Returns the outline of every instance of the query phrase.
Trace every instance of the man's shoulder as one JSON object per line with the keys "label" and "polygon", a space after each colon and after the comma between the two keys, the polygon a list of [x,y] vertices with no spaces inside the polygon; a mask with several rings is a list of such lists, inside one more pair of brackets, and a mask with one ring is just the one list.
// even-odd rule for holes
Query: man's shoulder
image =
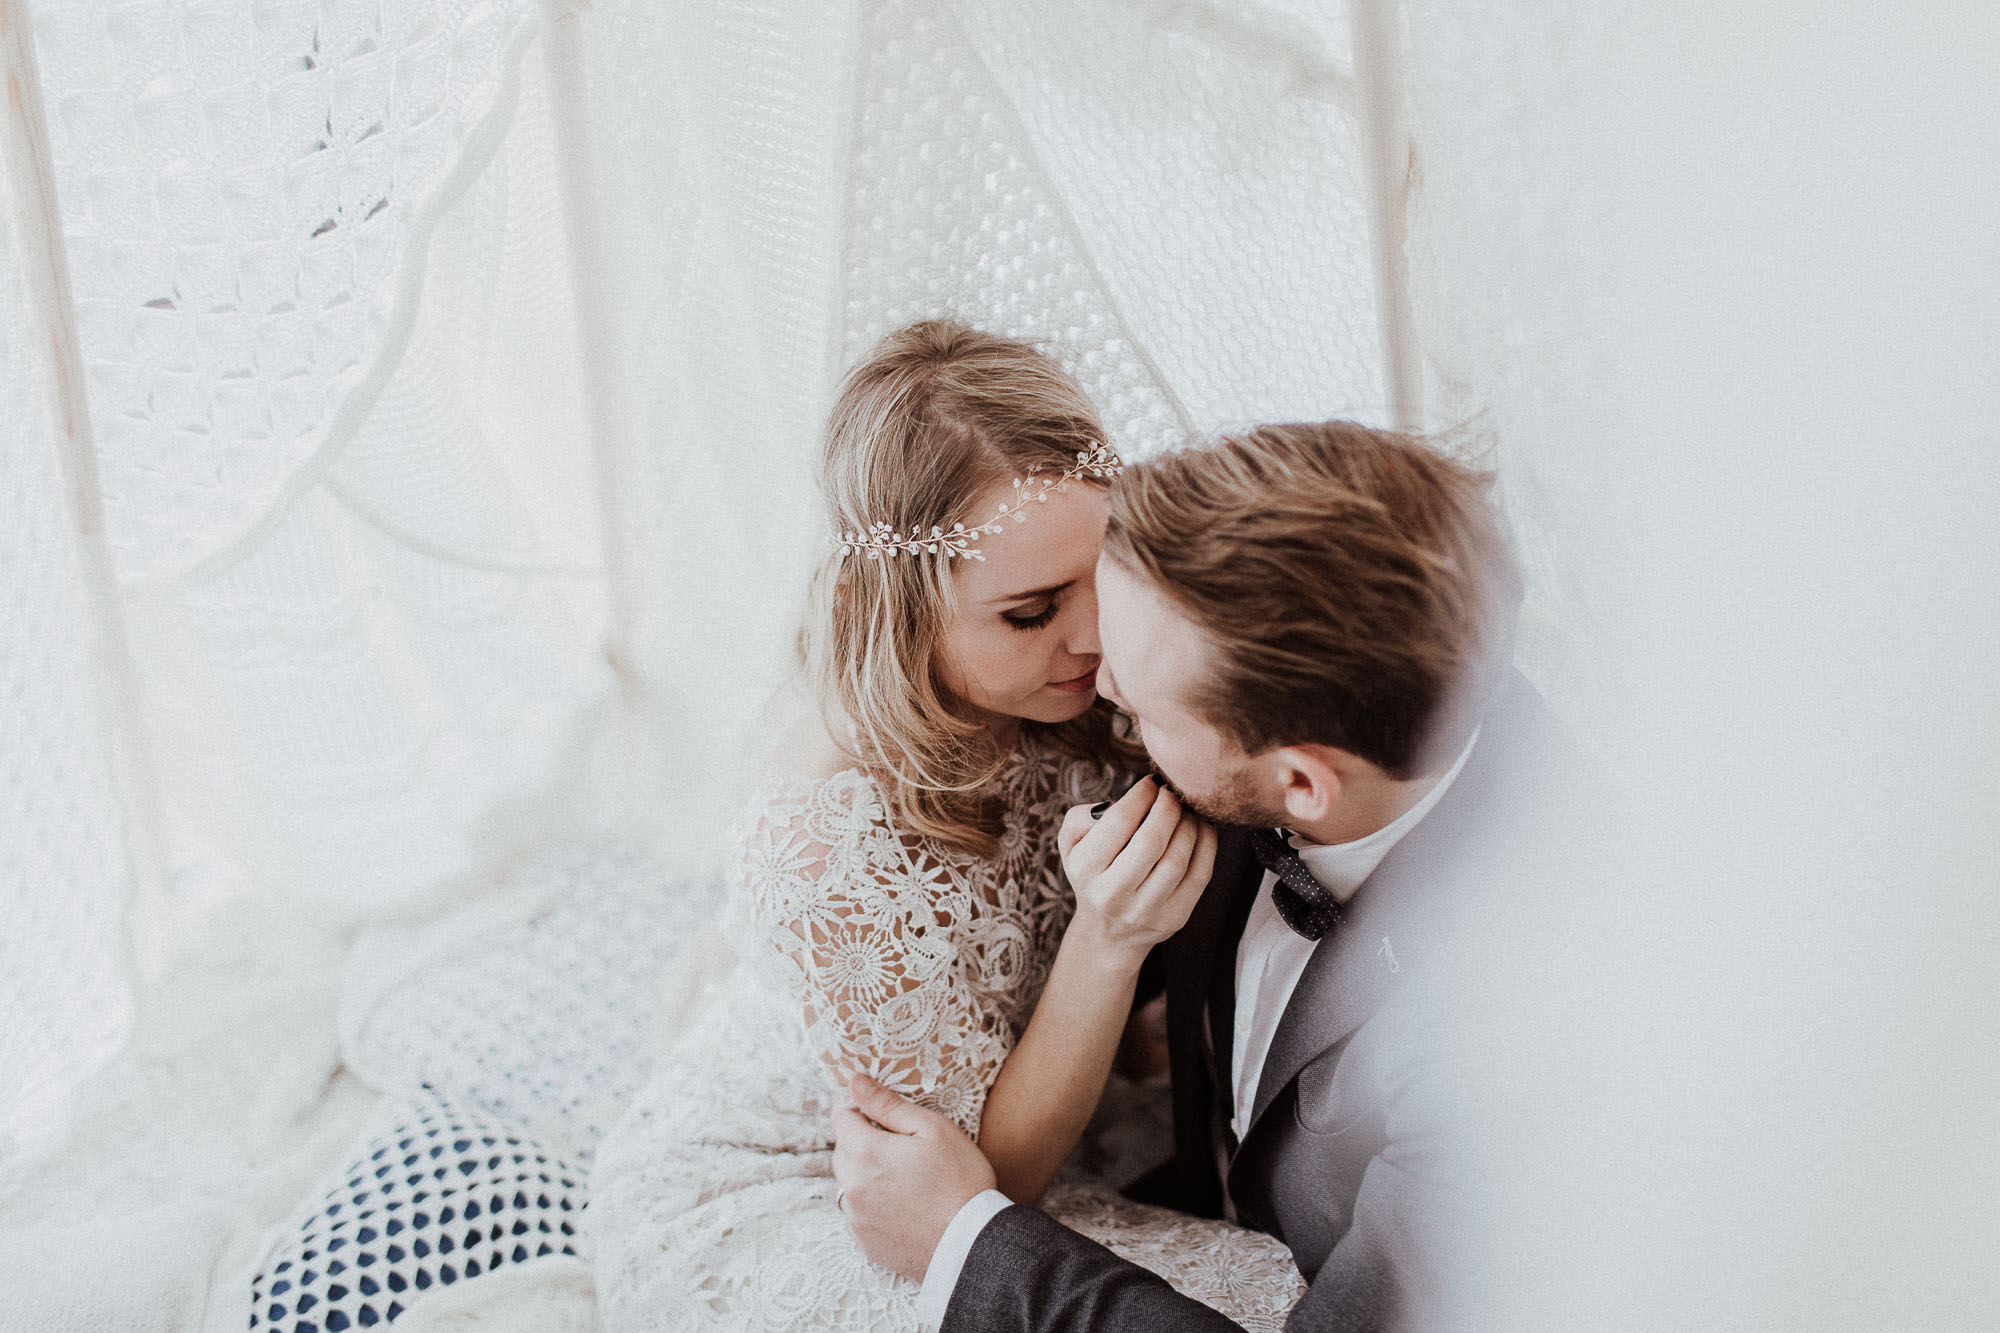
{"label": "man's shoulder", "polygon": [[1559,833],[1561,822],[1575,810],[1574,793],[1588,780],[1583,756],[1534,686],[1515,672],[1483,717],[1464,768],[1442,800],[1409,840],[1412,853],[1425,853],[1442,864],[1470,854],[1489,869],[1492,857],[1528,855]]}
{"label": "man's shoulder", "polygon": [[1517,786],[1529,791],[1588,783],[1591,764],[1581,748],[1553,710],[1542,692],[1522,674],[1515,671],[1489,711],[1482,728],[1482,736],[1491,733],[1496,766],[1504,770]]}

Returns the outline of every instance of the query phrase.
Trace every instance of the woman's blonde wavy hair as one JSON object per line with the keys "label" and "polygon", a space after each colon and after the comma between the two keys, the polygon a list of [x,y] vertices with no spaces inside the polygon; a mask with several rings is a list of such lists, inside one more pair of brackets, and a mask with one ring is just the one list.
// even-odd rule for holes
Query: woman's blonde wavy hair
{"label": "woman's blonde wavy hair", "polygon": [[[889,335],[845,376],[832,411],[818,475],[829,527],[838,534],[885,523],[900,531],[983,522],[992,515],[974,510],[994,489],[1035,469],[1059,471],[1105,437],[1096,413],[1078,384],[1030,345],[949,322],[921,322]],[[801,661],[814,683],[823,717],[851,721],[853,734],[830,724],[832,736],[884,788],[899,828],[976,856],[997,851],[1001,812],[987,788],[1006,758],[991,732],[946,684],[944,636],[956,607],[950,564],[944,556],[842,557],[837,548],[815,574],[800,640]],[[1112,709],[1101,699],[1077,719],[1056,725],[1022,722],[1074,757],[1131,758],[1137,751],[1111,734]],[[986,542],[1024,539],[1011,524]]]}

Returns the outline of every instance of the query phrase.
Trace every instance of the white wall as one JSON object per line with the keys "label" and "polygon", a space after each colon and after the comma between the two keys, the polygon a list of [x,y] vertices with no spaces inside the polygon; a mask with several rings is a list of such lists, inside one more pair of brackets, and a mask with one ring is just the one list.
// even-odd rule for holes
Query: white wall
{"label": "white wall", "polygon": [[1986,1327],[2000,1320],[2000,1064],[1992,1038],[2000,1007],[2000,437],[2000,18],[1976,4],[1710,3],[1631,7],[1553,0],[1502,6],[1410,0],[1412,82],[1422,181],[1417,249],[1435,400],[1452,413],[1484,412],[1539,581],[1532,650],[1605,769],[1617,845],[1563,892],[1524,893],[1522,918],[1505,925],[1518,956],[1488,979],[1498,1018],[1482,1036],[1497,1101],[1479,1117],[1506,1165],[1493,1211],[1467,1219],[1481,1275],[1463,1294],[1481,1327],[1666,1328]]}

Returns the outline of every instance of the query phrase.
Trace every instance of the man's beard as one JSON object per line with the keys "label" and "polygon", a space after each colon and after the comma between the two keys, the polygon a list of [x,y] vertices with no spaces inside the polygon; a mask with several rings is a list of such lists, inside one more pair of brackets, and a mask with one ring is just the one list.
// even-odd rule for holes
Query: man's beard
{"label": "man's beard", "polygon": [[1183,805],[1212,823],[1250,828],[1282,827],[1285,823],[1285,813],[1281,806],[1269,802],[1256,792],[1247,774],[1240,770],[1227,774],[1214,791],[1197,795],[1191,794],[1167,777],[1156,765],[1151,774],[1178,797]]}

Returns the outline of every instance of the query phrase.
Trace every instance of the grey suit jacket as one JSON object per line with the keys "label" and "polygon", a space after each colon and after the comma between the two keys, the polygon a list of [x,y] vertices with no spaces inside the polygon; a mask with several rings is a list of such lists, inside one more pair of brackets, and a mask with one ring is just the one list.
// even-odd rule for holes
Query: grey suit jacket
{"label": "grey suit jacket", "polygon": [[[1435,1038],[1449,1016],[1452,946],[1476,939],[1485,892],[1501,867],[1516,872],[1548,839],[1543,777],[1573,767],[1538,695],[1517,676],[1490,710],[1467,765],[1436,807],[1397,845],[1351,899],[1345,920],[1313,953],[1275,1032],[1242,1142],[1231,1142],[1227,1097],[1236,947],[1262,875],[1243,834],[1224,837],[1213,878],[1185,929],[1163,948],[1175,1118],[1176,1155],[1130,1190],[1137,1197],[1207,1216],[1221,1216],[1225,1182],[1240,1221],[1281,1237],[1311,1285],[1286,1327],[1294,1331],[1386,1328],[1408,1323],[1454,1191],[1455,1103]],[[943,1321],[945,1333],[997,1330],[1226,1330],[1237,1325],[1030,1207],[1013,1206],[995,1216],[971,1249]]]}

